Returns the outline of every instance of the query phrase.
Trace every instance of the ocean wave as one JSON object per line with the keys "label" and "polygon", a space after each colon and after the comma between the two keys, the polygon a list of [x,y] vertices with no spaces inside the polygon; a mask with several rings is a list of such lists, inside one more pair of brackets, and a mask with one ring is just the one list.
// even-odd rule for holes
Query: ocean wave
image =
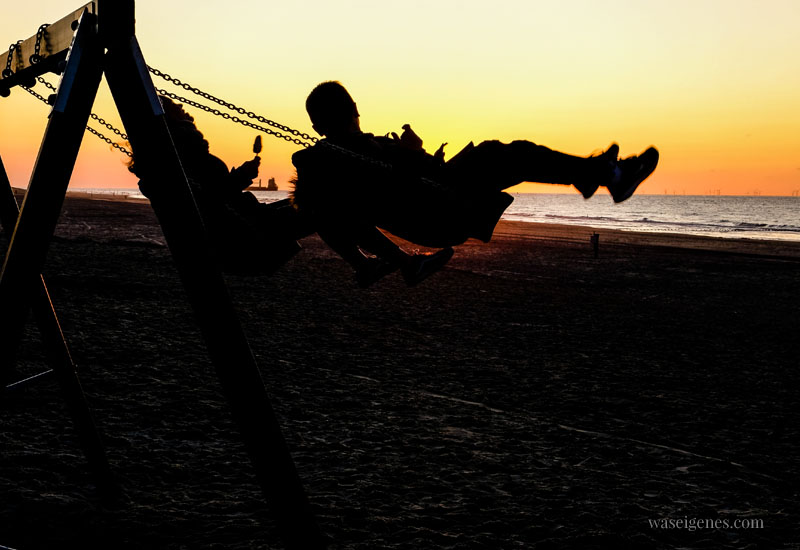
{"label": "ocean wave", "polygon": [[502,216],[506,219],[531,222],[556,223],[629,231],[690,234],[734,238],[746,238],[750,237],[759,239],[796,240],[800,239],[800,226],[791,224],[776,224],[757,222],[734,222],[727,218],[720,218],[716,220],[689,220],[685,218],[670,220],[657,219],[647,216],[641,216],[633,218],[622,216],[594,215],[577,215],[513,210]]}
{"label": "ocean wave", "polygon": [[753,228],[759,228],[768,227],[768,224],[764,223],[739,222],[736,226],[739,227],[748,229]]}
{"label": "ocean wave", "polygon": [[512,216],[519,216],[531,218],[543,218],[551,222],[586,224],[596,223],[611,224],[633,228],[638,226],[673,227],[683,229],[694,229],[700,231],[718,231],[727,232],[738,231],[742,232],[749,231],[800,232],[800,226],[789,224],[778,224],[747,222],[735,222],[725,219],[713,221],[665,220],[660,220],[647,217],[642,217],[633,219],[624,217],[601,216],[552,214],[508,213]]}
{"label": "ocean wave", "polygon": [[737,224],[733,231],[759,231],[800,233],[800,227],[791,225],[756,224],[743,223]]}

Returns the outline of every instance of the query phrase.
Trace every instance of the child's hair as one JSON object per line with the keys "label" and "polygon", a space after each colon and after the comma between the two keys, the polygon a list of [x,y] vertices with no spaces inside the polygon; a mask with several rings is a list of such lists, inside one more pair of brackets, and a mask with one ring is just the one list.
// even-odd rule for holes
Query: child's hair
{"label": "child's hair", "polygon": [[[166,122],[174,141],[180,140],[182,135],[182,130],[196,132],[202,137],[202,134],[197,129],[194,118],[184,110],[181,104],[175,102],[167,96],[159,95],[158,97],[165,113]],[[126,164],[129,171],[137,176],[141,175],[137,172],[136,163],[136,159],[132,155]],[[181,144],[176,143],[176,146]],[[130,146],[129,142],[126,143]]]}
{"label": "child's hair", "polygon": [[351,121],[356,109],[354,101],[342,84],[336,81],[327,81],[316,86],[309,95],[306,101],[306,109],[313,124],[320,134],[326,135],[333,131],[345,129]]}

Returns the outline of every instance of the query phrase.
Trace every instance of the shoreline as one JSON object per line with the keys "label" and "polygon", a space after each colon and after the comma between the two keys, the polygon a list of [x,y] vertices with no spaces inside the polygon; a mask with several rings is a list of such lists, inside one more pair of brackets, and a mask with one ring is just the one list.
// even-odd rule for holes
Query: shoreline
{"label": "shoreline", "polygon": [[[599,244],[601,252],[604,244],[629,245],[634,244],[670,248],[693,249],[698,250],[770,257],[800,258],[800,241],[772,239],[725,237],[667,232],[654,232],[613,229],[583,225],[564,224],[500,219],[491,242],[499,238],[528,240],[545,239],[561,239],[588,242],[593,232],[600,235]],[[95,193],[67,191],[67,199],[100,201],[149,206],[149,199],[125,196],[99,196]],[[24,189],[13,188],[19,202],[24,195]]]}
{"label": "shoreline", "polygon": [[[606,244],[627,245],[633,244],[671,248],[679,248],[752,255],[794,258],[800,258],[800,241],[772,240],[753,238],[739,238],[660,232],[633,231],[578,225],[506,220],[501,219],[495,231],[492,242],[499,238],[528,240],[543,239],[563,239],[588,242],[592,234],[597,232],[600,236],[600,251]],[[68,192],[67,196],[72,199],[100,200],[114,202],[149,205],[149,199],[122,197],[98,197],[88,193],[76,192]]]}
{"label": "shoreline", "polygon": [[588,244],[592,233],[600,234],[599,247],[602,254],[603,244],[651,246],[666,248],[688,249],[701,251],[783,258],[800,258],[800,241],[766,240],[746,238],[734,238],[661,232],[649,232],[599,228],[584,226],[501,220],[496,229],[493,240],[498,237],[513,239],[533,240],[538,239],[552,239],[583,240]]}

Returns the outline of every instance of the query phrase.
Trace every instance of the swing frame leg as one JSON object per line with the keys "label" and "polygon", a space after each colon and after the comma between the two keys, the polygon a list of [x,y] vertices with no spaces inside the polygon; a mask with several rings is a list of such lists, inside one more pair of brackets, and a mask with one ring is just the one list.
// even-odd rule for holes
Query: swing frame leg
{"label": "swing frame leg", "polygon": [[257,479],[273,513],[287,548],[307,550],[326,547],[325,542],[312,513],[303,487],[262,380],[256,363],[230,298],[220,270],[211,254],[203,224],[166,124],[166,119],[135,36],[130,36],[128,42],[115,44],[106,55],[106,77],[134,153],[144,170],[153,167],[143,178],[148,181],[148,193],[204,338],[213,364],[254,467]]}
{"label": "swing frame leg", "polygon": [[91,27],[92,14],[85,14],[76,34],[75,43],[69,55],[55,104],[51,113],[35,165],[8,249],[0,278],[0,331],[7,343],[0,352],[0,377],[4,377],[4,371],[13,364],[34,290],[44,265],[48,247],[55,230],[89,116],[102,74],[96,34]]}
{"label": "swing frame leg", "polygon": [[5,169],[0,158],[0,222],[11,237],[0,281],[0,331],[7,343],[0,351],[3,379],[14,362],[29,306],[31,307],[45,346],[46,355],[59,383],[89,465],[102,496],[109,500],[119,495],[119,487],[113,477],[101,439],[98,433],[78,377],[76,369],[41,272],[49,242],[52,237],[101,75],[97,67],[97,56],[92,56],[93,34],[87,23],[78,36],[65,72],[69,79],[59,93],[61,111],[54,110],[47,128],[25,199],[25,215],[20,211]]}

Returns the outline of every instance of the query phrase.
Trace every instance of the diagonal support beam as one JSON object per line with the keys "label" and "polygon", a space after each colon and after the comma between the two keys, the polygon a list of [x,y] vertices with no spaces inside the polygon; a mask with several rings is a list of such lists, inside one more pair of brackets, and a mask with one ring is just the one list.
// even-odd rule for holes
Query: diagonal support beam
{"label": "diagonal support beam", "polygon": [[[35,293],[32,306],[34,315],[45,346],[47,357],[60,385],[89,465],[99,489],[106,498],[114,498],[119,492],[119,488],[114,478],[107,460],[104,446],[98,433],[77,374],[77,370],[70,353],[43,277],[39,275],[38,280],[35,284]],[[19,210],[6,172],[0,157],[0,221],[6,233],[10,235],[17,221]]]}
{"label": "diagonal support beam", "polygon": [[88,12],[83,15],[60,84],[55,106],[52,110],[23,204],[8,249],[0,278],[0,332],[4,337],[5,344],[0,351],[0,380],[5,379],[7,370],[14,362],[28,310],[39,283],[49,244],[55,230],[86,126],[102,75],[102,50],[97,39],[96,17]]}
{"label": "diagonal support beam", "polygon": [[118,108],[137,162],[147,183],[152,206],[158,218],[207,346],[218,376],[256,471],[256,475],[288,548],[310,550],[325,546],[256,364],[218,266],[212,257],[203,225],[166,124],[166,119],[135,37],[131,35],[127,44],[120,43],[109,49],[106,59],[106,78]]}

